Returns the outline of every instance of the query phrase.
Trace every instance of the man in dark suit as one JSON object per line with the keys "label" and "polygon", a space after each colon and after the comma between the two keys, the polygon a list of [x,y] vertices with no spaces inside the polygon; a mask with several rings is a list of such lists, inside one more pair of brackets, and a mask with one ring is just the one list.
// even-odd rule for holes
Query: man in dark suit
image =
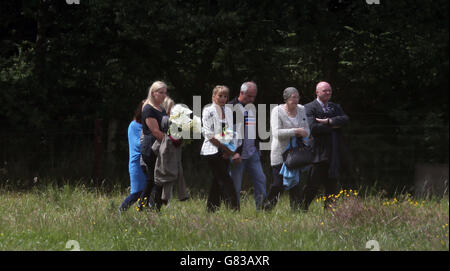
{"label": "man in dark suit", "polygon": [[307,210],[310,204],[318,194],[321,187],[324,187],[327,200],[325,202],[325,208],[330,207],[331,200],[328,196],[333,194],[337,194],[337,186],[338,178],[343,170],[349,169],[349,153],[343,140],[341,128],[349,122],[349,118],[345,113],[339,104],[330,102],[332,94],[332,89],[329,83],[325,82],[319,82],[316,87],[316,94],[317,98],[313,101],[305,105],[308,122],[310,128],[314,155],[313,163],[309,171],[309,174],[301,196],[301,209]]}

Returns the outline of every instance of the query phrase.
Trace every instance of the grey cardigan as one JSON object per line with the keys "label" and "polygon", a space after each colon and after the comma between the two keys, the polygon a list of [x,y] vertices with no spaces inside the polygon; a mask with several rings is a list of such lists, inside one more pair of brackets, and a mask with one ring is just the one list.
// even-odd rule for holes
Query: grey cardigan
{"label": "grey cardigan", "polygon": [[293,122],[289,118],[283,107],[285,105],[279,105],[272,109],[270,121],[272,138],[271,145],[271,154],[270,152],[271,164],[272,166],[279,165],[283,163],[282,153],[284,152],[290,141],[290,138],[295,136],[294,129],[297,128],[304,128],[307,133],[308,138],[310,134],[310,130],[307,119],[305,108],[303,105],[297,105],[297,117],[298,126],[295,126]]}

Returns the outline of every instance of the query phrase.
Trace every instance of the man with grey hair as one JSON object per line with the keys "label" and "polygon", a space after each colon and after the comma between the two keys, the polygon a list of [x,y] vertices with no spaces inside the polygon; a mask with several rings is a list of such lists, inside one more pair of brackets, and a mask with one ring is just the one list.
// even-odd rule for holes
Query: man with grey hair
{"label": "man with grey hair", "polygon": [[[243,143],[237,148],[236,153],[232,158],[232,162],[230,170],[234,185],[237,192],[238,199],[240,199],[240,193],[242,185],[242,178],[244,170],[250,175],[254,188],[254,197],[257,210],[261,208],[263,200],[266,196],[266,177],[261,166],[259,146],[259,140],[257,134],[256,109],[253,103],[257,94],[257,86],[255,82],[250,81],[248,82],[244,82],[241,86],[239,96],[228,102],[234,106],[234,116],[233,121],[235,131],[239,133]],[[239,123],[242,118],[238,118],[236,113],[242,114],[244,123]],[[242,127],[243,135],[237,131],[238,127]]]}

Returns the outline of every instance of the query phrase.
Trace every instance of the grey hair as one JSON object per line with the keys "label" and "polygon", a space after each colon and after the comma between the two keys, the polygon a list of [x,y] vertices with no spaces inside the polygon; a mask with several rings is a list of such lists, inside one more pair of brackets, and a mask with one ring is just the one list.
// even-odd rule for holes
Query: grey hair
{"label": "grey hair", "polygon": [[257,86],[256,83],[252,82],[254,81],[250,81],[248,82],[244,82],[241,86],[240,91],[244,93],[245,94],[247,93],[249,86],[249,84],[253,84],[254,85],[256,90],[257,90]]}
{"label": "grey hair", "polygon": [[283,97],[284,101],[287,101],[290,97],[291,95],[297,93],[295,94],[299,94],[298,90],[294,87],[290,87],[286,88],[283,92]]}

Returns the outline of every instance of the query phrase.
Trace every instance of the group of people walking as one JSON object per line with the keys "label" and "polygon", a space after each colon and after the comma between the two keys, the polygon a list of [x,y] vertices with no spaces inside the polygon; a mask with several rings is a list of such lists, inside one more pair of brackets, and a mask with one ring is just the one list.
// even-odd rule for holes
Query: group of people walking
{"label": "group of people walking", "polygon": [[[307,172],[306,179],[288,189],[292,209],[306,210],[323,187],[326,196],[337,193],[337,180],[341,170],[349,166],[348,152],[342,138],[342,127],[348,123],[349,119],[339,104],[331,103],[332,89],[328,82],[319,82],[316,87],[316,99],[304,106],[299,103],[299,91],[293,87],[286,88],[283,92],[284,103],[273,108],[270,115],[270,130],[272,137],[270,155],[273,182],[266,193],[266,177],[261,164],[260,142],[256,134],[258,130],[257,113],[253,105],[258,91],[256,82],[245,82],[241,85],[239,96],[229,101],[229,87],[219,84],[212,90],[212,103],[202,110],[202,132],[204,140],[199,154],[205,159],[212,174],[212,181],[207,200],[206,211],[215,212],[223,201],[226,207],[239,211],[243,172],[247,173],[253,183],[256,210],[270,210],[275,207],[281,195],[287,188],[283,181],[282,167],[284,153],[293,138],[312,145],[313,160],[310,166],[300,169]],[[124,211],[137,201],[137,210],[143,210],[146,206],[159,211],[162,205],[168,203],[168,198],[164,196],[163,186],[155,181],[155,166],[158,155],[153,145],[165,141],[175,148],[181,148],[179,141],[167,135],[168,125],[168,113],[174,103],[167,95],[167,86],[164,82],[156,81],[150,87],[147,98],[140,103],[128,130],[129,150],[129,166],[131,189],[130,194],[119,208]],[[218,138],[217,131],[225,131],[234,130],[233,149]],[[184,201],[188,196],[184,193],[179,194],[179,199]],[[235,110],[230,109],[226,104],[231,104]],[[241,114],[242,118],[238,118],[235,114]],[[325,200],[325,208],[330,203]]]}

